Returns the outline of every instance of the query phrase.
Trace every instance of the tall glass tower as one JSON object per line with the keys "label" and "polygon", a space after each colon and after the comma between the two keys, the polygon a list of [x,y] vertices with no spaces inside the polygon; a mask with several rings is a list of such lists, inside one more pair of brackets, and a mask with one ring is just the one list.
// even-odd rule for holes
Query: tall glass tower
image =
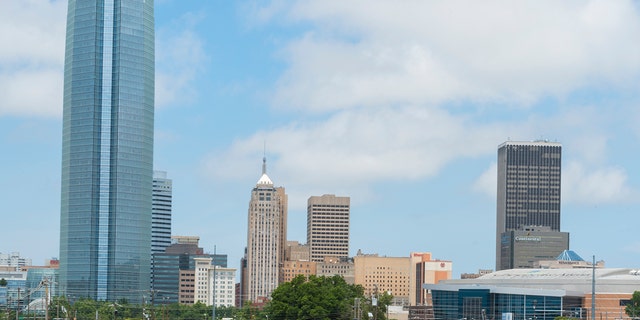
{"label": "tall glass tower", "polygon": [[113,301],[124,298],[131,302],[139,302],[150,286],[154,103],[154,0],[69,0],[68,5],[64,79],[60,257],[60,290],[63,295]]}

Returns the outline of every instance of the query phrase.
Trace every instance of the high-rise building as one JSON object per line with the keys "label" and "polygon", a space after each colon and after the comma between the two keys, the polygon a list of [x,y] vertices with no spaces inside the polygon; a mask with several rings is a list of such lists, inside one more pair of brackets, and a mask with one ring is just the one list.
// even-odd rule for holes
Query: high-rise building
{"label": "high-rise building", "polygon": [[561,144],[546,141],[524,142],[517,142],[507,141],[499,146],[498,153],[497,180],[496,270],[502,270],[510,267],[501,263],[511,259],[503,259],[502,254],[503,241],[507,241],[507,233],[511,231],[517,231],[529,226],[540,226],[549,227],[551,231],[560,232],[561,158]]}
{"label": "high-rise building", "polygon": [[191,304],[195,303],[195,286],[196,258],[206,258],[212,261],[212,264],[225,268],[227,267],[227,254],[206,254],[203,248],[199,247],[199,237],[195,236],[172,236],[172,244],[166,248],[163,253],[153,253],[154,269],[152,280],[152,288],[153,296],[149,297],[152,301],[147,302],[160,304],[171,303]]}
{"label": "high-rise building", "polygon": [[269,297],[271,293],[279,284],[279,276],[285,257],[287,222],[287,196],[283,187],[275,187],[266,172],[266,159],[263,159],[262,174],[256,185],[252,190],[248,213],[248,224],[246,258],[246,272],[243,276],[242,301],[250,301],[254,302],[265,297]]}
{"label": "high-rise building", "polygon": [[326,256],[345,258],[349,257],[349,239],[350,197],[337,197],[334,195],[324,195],[322,196],[313,196],[308,199],[307,214],[307,243],[311,249],[311,261],[322,262]]}
{"label": "high-rise building", "polygon": [[167,178],[167,173],[163,171],[154,171],[153,180],[152,211],[152,254],[164,252],[165,248],[171,245],[172,199],[172,180]]}
{"label": "high-rise building", "polygon": [[113,301],[125,298],[132,303],[141,302],[142,292],[148,291],[150,287],[154,114],[154,2],[134,0],[69,0],[68,8],[65,56],[63,116],[60,242],[60,289],[62,295]]}

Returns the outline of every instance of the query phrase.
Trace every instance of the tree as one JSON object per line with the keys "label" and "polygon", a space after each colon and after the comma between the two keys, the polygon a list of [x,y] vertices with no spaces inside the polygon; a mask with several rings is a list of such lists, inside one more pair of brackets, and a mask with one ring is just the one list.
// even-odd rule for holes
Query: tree
{"label": "tree", "polygon": [[636,318],[640,317],[640,291],[634,291],[634,292],[631,299],[629,304],[625,307],[625,312],[628,316],[632,318]]}
{"label": "tree", "polygon": [[0,281],[0,287],[6,287],[8,283],[6,279],[5,278],[1,278]]}
{"label": "tree", "polygon": [[284,283],[277,287],[271,295],[271,300],[265,308],[265,312],[269,319],[275,319],[289,320],[298,319],[317,319],[321,320],[336,319],[350,319],[352,315],[352,307],[356,298],[364,299],[362,286],[347,284],[341,276],[325,277],[310,276],[308,280],[302,275],[299,275],[290,282]]}
{"label": "tree", "polygon": [[[362,307],[362,309],[364,312],[363,319],[367,320],[372,319],[377,319],[379,320],[386,319],[387,309],[393,300],[393,296],[387,292],[383,292],[377,296],[377,305],[375,306],[372,305],[370,300],[366,301]],[[368,317],[370,312],[374,317]]]}

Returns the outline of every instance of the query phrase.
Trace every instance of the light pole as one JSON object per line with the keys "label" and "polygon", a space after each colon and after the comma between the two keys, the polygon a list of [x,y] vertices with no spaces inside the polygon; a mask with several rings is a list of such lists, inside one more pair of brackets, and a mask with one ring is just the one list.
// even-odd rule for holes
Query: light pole
{"label": "light pole", "polygon": [[215,263],[216,253],[216,245],[214,245],[214,249],[212,261],[213,273],[213,283],[212,296],[213,300],[212,305],[212,320],[216,320],[216,267]]}

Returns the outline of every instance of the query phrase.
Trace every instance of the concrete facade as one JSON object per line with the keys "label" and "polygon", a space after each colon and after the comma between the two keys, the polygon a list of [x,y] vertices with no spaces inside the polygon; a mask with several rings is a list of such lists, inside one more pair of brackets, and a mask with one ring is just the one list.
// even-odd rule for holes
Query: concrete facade
{"label": "concrete facade", "polygon": [[322,196],[313,196],[308,199],[307,212],[307,243],[310,247],[311,257],[311,261],[322,262],[325,256],[340,257],[347,258],[349,255],[350,202],[350,197],[338,197],[334,195],[324,195]]}
{"label": "concrete facade", "polygon": [[414,293],[411,292],[410,287],[415,280],[412,270],[410,257],[381,257],[376,254],[359,254],[354,257],[354,283],[363,286],[365,295],[370,296],[379,293],[388,292],[393,295],[393,305],[409,305],[411,301],[415,300]]}
{"label": "concrete facade", "polygon": [[254,302],[262,297],[269,297],[271,293],[279,285],[281,268],[285,260],[286,237],[287,231],[287,196],[283,187],[276,187],[266,173],[266,159],[263,159],[262,175],[251,192],[251,199],[249,203],[246,262],[246,270],[243,270],[242,298]]}
{"label": "concrete facade", "polygon": [[317,264],[313,261],[303,261],[299,260],[297,261],[285,261],[282,268],[281,277],[281,283],[286,282],[290,282],[291,280],[299,275],[304,275],[308,279],[310,275],[316,275],[316,268]]}
{"label": "concrete facade", "polygon": [[228,268],[212,265],[212,258],[195,258],[195,284],[194,299],[196,303],[200,302],[210,306],[215,303],[216,307],[227,306],[235,306],[235,293],[236,295],[235,285],[236,269],[232,268]]}

